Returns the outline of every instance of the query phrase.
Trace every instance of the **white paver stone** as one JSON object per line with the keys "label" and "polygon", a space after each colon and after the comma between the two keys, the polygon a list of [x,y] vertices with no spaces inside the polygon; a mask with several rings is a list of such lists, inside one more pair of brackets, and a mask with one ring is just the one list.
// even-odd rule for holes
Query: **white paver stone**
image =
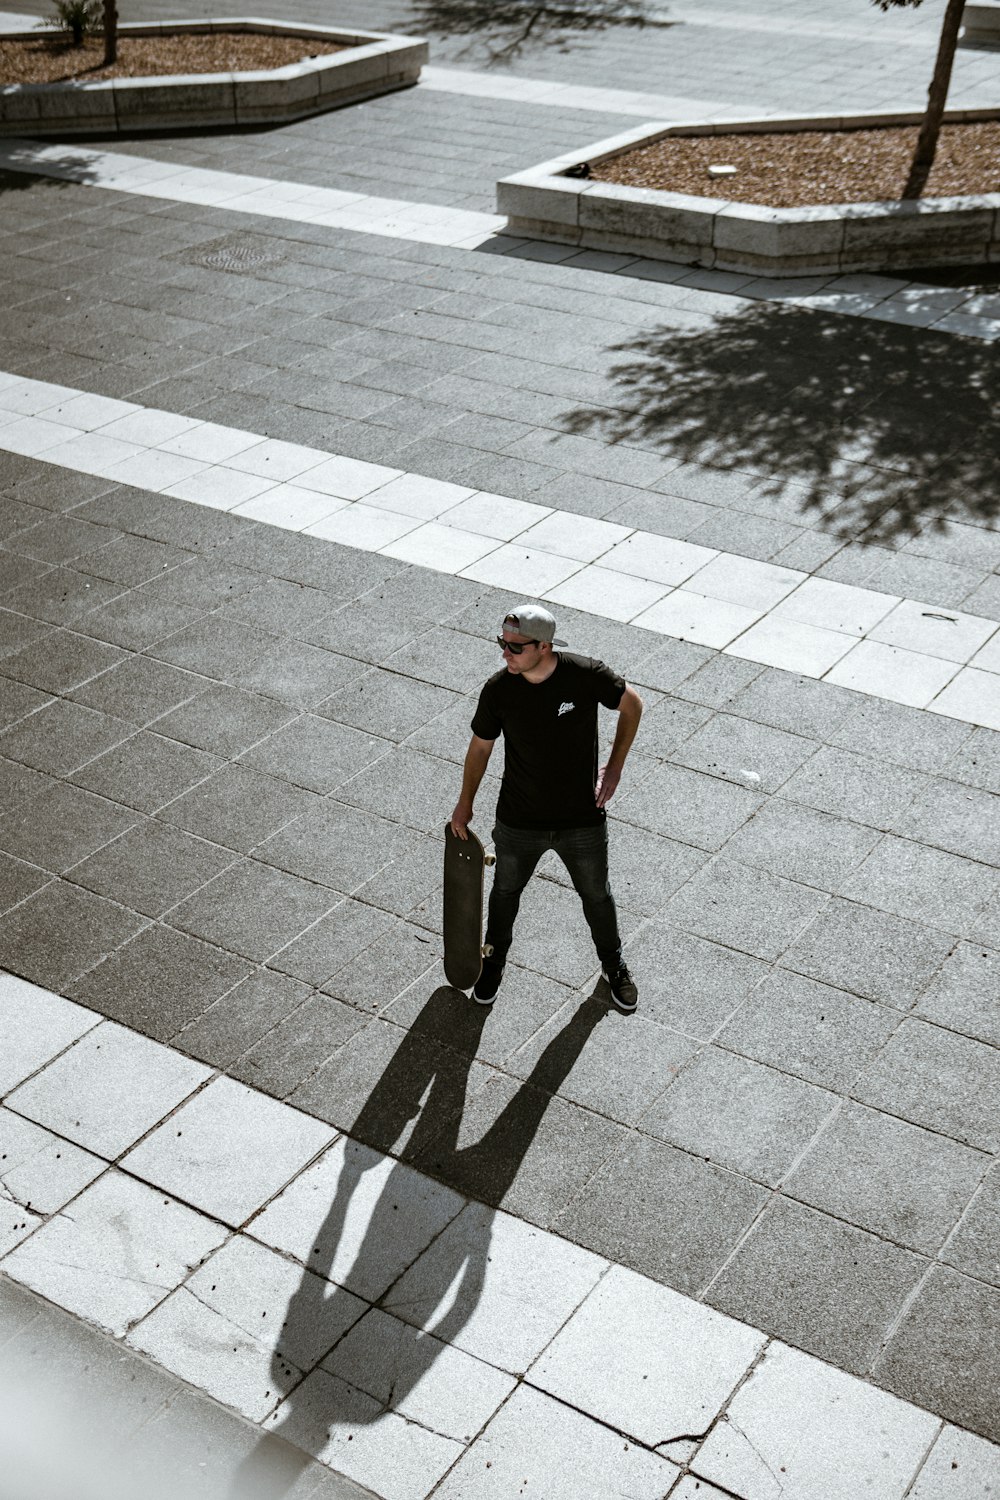
{"label": "white paver stone", "polygon": [[243,473],[272,479],[276,482],[288,482],[329,459],[329,454],[319,449],[276,439],[266,439],[238,452],[226,461],[227,467]]}
{"label": "white paver stone", "polygon": [[516,542],[504,544],[462,571],[462,576],[514,592],[540,596],[580,570],[582,564],[577,560],[529,548]]}
{"label": "white paver stone", "polygon": [[440,516],[443,523],[503,541],[510,540],[552,512],[549,508],[504,496],[478,491]]}
{"label": "white paver stone", "polygon": [[117,1157],[211,1076],[211,1070],[172,1050],[109,1021],[103,1021],[7,1098],[9,1107],[109,1160]]}
{"label": "white paver stone", "polygon": [[142,410],[137,404],[87,393],[83,393],[60,401],[53,406],[45,408],[44,414],[47,420],[59,422],[84,431],[92,431],[105,426],[112,421]]}
{"label": "white paver stone", "polygon": [[966,664],[998,630],[997,622],[910,600],[902,600],[870,634],[869,639],[960,664]]}
{"label": "white paver stone", "polygon": [[333,1128],[227,1077],[218,1077],[123,1158],[126,1169],[230,1224],[239,1225],[291,1179],[309,1161],[334,1138]]}
{"label": "white paver stone", "polygon": [[35,1231],[44,1221],[43,1217],[29,1209],[15,1199],[7,1196],[0,1187],[0,1260]]}
{"label": "white paver stone", "polygon": [[635,533],[618,544],[602,558],[603,566],[652,581],[676,586],[686,582],[692,575],[718,555],[716,550],[671,538],[645,533]]}
{"label": "white paver stone", "polygon": [[636,617],[632,623],[676,638],[721,650],[743,633],[761,617],[761,611],[692,592],[685,588],[677,588],[660,601]]}
{"label": "white paver stone", "polygon": [[370,551],[377,551],[421,525],[418,519],[398,513],[381,510],[373,506],[356,503],[334,512],[318,522],[303,528],[305,534],[332,540],[344,545]]}
{"label": "white paver stone", "polygon": [[0,1056],[0,1096],[5,1095],[99,1023],[102,1018],[92,1011],[16,976],[0,971],[0,1036],[3,1040]]}
{"label": "white paver stone", "polygon": [[353,1327],[322,1363],[324,1368],[401,1415],[463,1443],[471,1442],[517,1384],[514,1378],[374,1307]]}
{"label": "white paver stone", "polygon": [[364,1313],[368,1305],[341,1288],[331,1297],[329,1285],[266,1247],[237,1234],[131,1332],[128,1342],[180,1377],[255,1421],[261,1421]]}
{"label": "white paver stone", "polygon": [[631,621],[669,593],[669,586],[635,577],[603,567],[592,563],[543,595],[547,600],[583,610],[596,615],[622,621]]}
{"label": "white paver stone", "polygon": [[809,677],[820,678],[851,648],[851,639],[840,632],[778,618],[773,612],[752,626],[724,650],[728,654]]}
{"label": "white paver stone", "polygon": [[899,601],[899,597],[822,578],[808,578],[775,608],[775,617],[840,632],[860,638],[877,626]]}
{"label": "white paver stone", "polygon": [[180,176],[184,170],[182,163],[173,163],[161,162],[150,159],[124,157],[117,154],[116,159],[117,165],[113,166],[108,163],[101,166],[99,173],[101,181],[124,189],[128,185],[134,188],[143,183],[163,180],[171,176]]}
{"label": "white paver stone", "polygon": [[970,667],[962,669],[928,705],[931,711],[1000,731],[1000,675]]}
{"label": "white paver stone", "polygon": [[292,1256],[320,1274],[370,1301],[376,1301],[460,1212],[466,1200],[406,1166],[342,1136],[315,1163],[304,1171],[248,1225],[248,1234]]}
{"label": "white paver stone", "polygon": [[212,465],[200,469],[188,478],[167,487],[163,493],[211,508],[229,510],[242,503],[248,502],[277,487],[275,482],[255,475],[240,473],[224,465]]}
{"label": "white paver stone", "polygon": [[1000,629],[998,629],[976,653],[969,664],[977,669],[994,673],[1000,675]]}
{"label": "white paver stone", "polygon": [[692,1465],[697,1474],[749,1500],[858,1500],[901,1500],[938,1428],[938,1418],[806,1354],[774,1343],[701,1447]]}
{"label": "white paver stone", "polygon": [[148,447],[164,445],[184,433],[200,425],[200,419],[177,414],[153,408],[137,408],[130,413],[111,420],[101,428],[101,434]]}
{"label": "white paver stone", "polygon": [[946,1425],[938,1437],[912,1489],[907,1496],[907,1500],[994,1500],[1000,1493],[1000,1447],[969,1432]]}
{"label": "white paver stone", "polygon": [[158,445],[166,451],[210,463],[223,463],[236,454],[260,443],[260,435],[208,422],[200,422],[179,435]]}
{"label": "white paver stone", "polygon": [[293,484],[279,484],[268,489],[257,498],[232,507],[235,513],[291,530],[302,530],[349,506],[350,502],[307,490]]}
{"label": "white paver stone", "polygon": [[773,608],[807,578],[805,573],[733,554],[720,554],[692,575],[685,586],[692,592],[746,607],[753,611],[764,612]]}
{"label": "white paver stone", "polygon": [[858,641],[826,675],[826,681],[916,708],[925,708],[960,669],[955,662],[871,640]]}
{"label": "white paver stone", "polygon": [[428,522],[380,549],[382,553],[415,564],[454,574],[496,549],[498,544],[494,539],[435,522]]}
{"label": "white paver stone", "polygon": [[333,495],[338,498],[357,500],[369,495],[383,485],[400,476],[399,470],[342,456],[336,456],[328,459],[302,476],[299,482],[306,488]]}
{"label": "white paver stone", "polygon": [[51,408],[80,394],[79,389],[51,383],[27,379],[12,375],[0,390],[0,408],[31,416]]}
{"label": "white paver stone", "polygon": [[56,1212],[99,1176],[108,1163],[77,1147],[42,1127],[4,1108],[0,1108],[0,1196],[43,1216]]}
{"label": "white paver stone", "polygon": [[447,1328],[450,1343],[514,1375],[525,1371],[595,1284],[608,1265],[600,1257],[501,1212],[471,1203],[416,1261],[384,1300],[384,1309],[432,1333],[439,1326]]}
{"label": "white paver stone", "polygon": [[279,218],[288,217],[290,206],[293,200],[276,194],[267,189],[258,189],[227,200],[225,204],[226,211],[254,213],[260,215]]}
{"label": "white paver stone", "polygon": [[169,1292],[226,1237],[224,1227],[155,1190],[113,1170],[95,1182],[0,1263],[4,1273],[62,1307],[120,1336]]}
{"label": "white paver stone", "polygon": [[144,183],[164,180],[168,177],[181,175],[184,170],[183,164],[156,161],[151,159],[125,157],[118,155],[114,167],[108,162],[100,166],[99,173],[101,183],[109,183],[123,190],[136,189]]}
{"label": "white paver stone", "polygon": [[69,440],[83,436],[83,430],[34,416],[24,416],[2,426],[0,444],[4,450],[24,456],[34,456],[55,449],[61,449]]}
{"label": "white paver stone", "polygon": [[689,1474],[680,1479],[674,1488],[670,1490],[668,1500],[732,1500],[731,1494],[720,1489],[693,1475]]}
{"label": "white paver stone", "polygon": [[625,1268],[614,1266],[585,1300],[529,1372],[528,1382],[653,1448],[678,1435],[705,1432],[766,1343],[767,1336]]}
{"label": "white paver stone", "polygon": [[424,1500],[464,1451],[461,1444],[384,1409],[378,1401],[321,1369],[314,1371],[266,1423],[268,1428],[385,1500]]}
{"label": "white paver stone", "polygon": [[202,462],[156,448],[147,448],[117,464],[106,475],[119,483],[147,489],[160,493],[197,473],[206,466]]}
{"label": "white paver stone", "polygon": [[[148,451],[140,445],[97,433],[82,433],[75,437],[66,430],[64,434],[65,441],[48,451],[47,461],[81,472],[107,478],[122,462]],[[8,429],[4,429],[2,442],[6,447],[6,436]]]}
{"label": "white paver stone", "polygon": [[555,512],[523,532],[517,540],[529,546],[588,563],[594,561],[629,535],[630,528],[613,523],[571,513]]}
{"label": "white paver stone", "polygon": [[523,1386],[518,1389],[435,1492],[435,1500],[507,1500],[519,1496],[538,1496],[548,1500],[609,1500],[609,1496],[627,1496],[629,1500],[661,1500],[670,1490],[678,1471],[670,1461],[633,1444],[611,1430],[535,1390]]}
{"label": "white paver stone", "polygon": [[406,473],[382,485],[368,497],[371,504],[381,509],[415,517],[421,520],[432,520],[471,497],[475,492],[469,488],[432,478]]}

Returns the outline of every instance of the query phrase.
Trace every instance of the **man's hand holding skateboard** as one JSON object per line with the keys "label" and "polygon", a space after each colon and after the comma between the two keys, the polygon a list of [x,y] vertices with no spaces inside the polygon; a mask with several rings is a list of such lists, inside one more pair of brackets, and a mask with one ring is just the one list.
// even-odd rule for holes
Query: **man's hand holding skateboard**
{"label": "man's hand holding skateboard", "polygon": [[472,820],[475,797],[486,771],[495,741],[484,739],[473,734],[463,767],[463,778],[461,792],[449,824],[452,832],[460,839],[467,840],[469,836],[469,824]]}
{"label": "man's hand holding skateboard", "polygon": [[450,827],[453,834],[460,839],[467,840],[469,835],[469,830],[468,826],[473,817],[473,809],[471,804],[460,800],[456,805],[450,820]]}

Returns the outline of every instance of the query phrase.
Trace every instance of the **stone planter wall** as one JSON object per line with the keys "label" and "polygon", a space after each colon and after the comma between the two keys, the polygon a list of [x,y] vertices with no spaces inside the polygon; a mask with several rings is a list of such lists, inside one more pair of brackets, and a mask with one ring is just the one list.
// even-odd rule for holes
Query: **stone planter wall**
{"label": "stone planter wall", "polygon": [[963,15],[963,29],[959,44],[975,47],[993,47],[1000,48],[1000,0],[980,0],[976,3],[966,3]]}
{"label": "stone planter wall", "polygon": [[[933,265],[980,264],[1000,260],[1000,195],[789,208],[737,203],[720,196],[691,196],[565,176],[567,170],[585,162],[603,161],[633,147],[674,135],[719,135],[920,123],[920,113],[645,125],[499,181],[496,204],[511,234],[749,274],[782,276],[840,272],[896,270]],[[949,122],[999,118],[999,110],[949,111]]]}
{"label": "stone planter wall", "polygon": [[[344,43],[347,50],[274,69],[220,74],[175,75],[38,85],[8,85],[0,89],[0,135],[28,136],[94,134],[210,126],[232,126],[291,121],[417,83],[429,46],[423,39],[249,18],[121,25],[120,36],[150,36],[162,33],[204,33],[216,30],[274,33]],[[38,32],[23,33],[37,40]]]}

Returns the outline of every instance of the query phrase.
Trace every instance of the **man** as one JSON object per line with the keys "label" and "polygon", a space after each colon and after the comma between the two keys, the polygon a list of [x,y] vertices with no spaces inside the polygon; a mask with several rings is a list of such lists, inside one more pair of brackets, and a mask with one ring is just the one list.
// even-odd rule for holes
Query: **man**
{"label": "man", "polygon": [[[521,894],[542,855],[551,848],[560,856],[579,895],[613,1001],[619,1010],[630,1014],[637,1006],[637,990],[622,956],[616,909],[608,881],[606,805],[615,792],[642,713],[642,699],[623,679],[598,660],[553,649],[567,644],[555,636],[555,619],[546,609],[525,602],[506,616],[497,642],[504,654],[504,667],[485,683],[472,724],[472,738],[465,758],[461,793],[450,822],[455,835],[466,839],[476,796],[498,735],[505,737],[505,764],[494,832],[496,860],[489,906],[483,970],[472,994],[479,1003],[492,1004],[502,979]],[[597,737],[598,703],[619,713],[610,759],[598,772]]]}

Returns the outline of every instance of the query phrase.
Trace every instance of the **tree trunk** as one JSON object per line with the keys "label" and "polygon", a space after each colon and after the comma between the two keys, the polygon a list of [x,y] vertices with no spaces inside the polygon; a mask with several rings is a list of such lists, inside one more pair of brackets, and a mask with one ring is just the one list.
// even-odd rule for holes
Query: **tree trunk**
{"label": "tree trunk", "polygon": [[117,59],[117,41],[118,19],[116,0],[104,0],[103,12],[104,48],[104,65],[109,66],[115,63]]}
{"label": "tree trunk", "polygon": [[902,198],[911,200],[919,198],[927,182],[934,160],[946,102],[965,0],[948,0],[942,29],[934,72],[928,94],[928,103]]}

